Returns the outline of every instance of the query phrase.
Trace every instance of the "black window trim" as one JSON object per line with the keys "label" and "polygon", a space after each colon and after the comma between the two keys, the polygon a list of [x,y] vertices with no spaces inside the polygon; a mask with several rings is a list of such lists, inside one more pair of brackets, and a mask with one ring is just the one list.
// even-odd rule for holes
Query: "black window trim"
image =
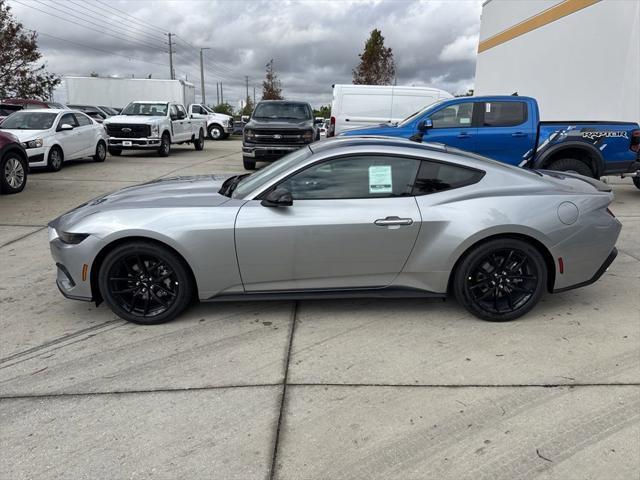
{"label": "black window trim", "polygon": [[[411,192],[405,195],[381,197],[369,197],[327,198],[319,198],[299,200],[297,201],[322,200],[348,200],[371,199],[381,199],[419,197],[435,194],[460,188],[476,184],[482,180],[486,174],[486,171],[472,167],[464,166],[455,163],[410,155],[403,155],[395,153],[362,152],[337,155],[332,157],[324,158],[316,162],[309,164],[285,177],[280,180],[270,187],[266,189],[256,196],[253,200],[263,200],[270,193],[291,177],[312,167],[337,159],[369,155],[370,156],[388,157],[415,160],[420,162],[414,178],[414,185],[412,185]],[[427,161],[464,169],[475,172],[477,175],[470,181],[462,185],[447,189],[434,192],[423,193],[418,195],[414,193],[415,187],[415,180],[420,170],[422,161]]]}
{"label": "black window trim", "polygon": [[70,111],[69,112],[65,112],[61,115],[56,127],[56,131],[59,131],[59,129],[63,124],[63,118],[68,115],[71,115],[74,119],[74,123],[76,123],[71,125],[75,128],[79,127],[79,125],[74,113],[75,112]]}
{"label": "black window trim", "polygon": [[[528,122],[529,116],[529,107],[528,102],[521,100],[512,100],[504,100],[488,101],[477,102],[483,105],[479,110],[480,116],[478,124],[478,128],[509,128],[518,126],[523,125]],[[486,103],[519,103],[524,104],[524,117],[522,121],[518,123],[505,125],[485,125],[484,121],[485,117],[486,109]]]}

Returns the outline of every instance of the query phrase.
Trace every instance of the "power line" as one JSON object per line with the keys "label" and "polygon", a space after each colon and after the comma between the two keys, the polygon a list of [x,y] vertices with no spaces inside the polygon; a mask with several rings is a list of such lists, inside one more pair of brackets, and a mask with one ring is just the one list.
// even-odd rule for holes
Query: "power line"
{"label": "power line", "polygon": [[93,0],[97,3],[111,10],[119,13],[117,16],[130,23],[135,25],[137,23],[139,27],[146,28],[150,30],[155,30],[160,33],[165,33],[165,29],[159,27],[148,22],[148,20],[144,20],[133,16],[129,13],[117,8],[110,5],[100,0]]}
{"label": "power line", "polygon": [[[209,62],[213,64],[213,65],[220,69],[224,74],[232,74],[233,72],[230,68],[225,66],[225,65],[212,61]],[[175,35],[175,37],[186,45],[193,49],[193,55],[197,51],[199,47],[196,47],[192,44],[180,36],[179,35]]]}

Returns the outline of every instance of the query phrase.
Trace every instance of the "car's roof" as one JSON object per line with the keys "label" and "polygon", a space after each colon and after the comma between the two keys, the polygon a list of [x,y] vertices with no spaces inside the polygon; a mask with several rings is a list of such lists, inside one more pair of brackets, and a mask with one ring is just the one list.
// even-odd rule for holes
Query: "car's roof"
{"label": "car's roof", "polygon": [[420,143],[403,138],[382,136],[366,135],[361,136],[353,136],[337,137],[324,141],[312,144],[310,147],[313,152],[316,153],[335,148],[358,146],[385,146],[392,147],[411,148],[423,151],[433,151],[446,152],[447,148],[444,144],[438,143]]}
{"label": "car's roof", "polygon": [[67,113],[71,111],[70,109],[48,108],[39,108],[37,109],[27,109],[21,110],[21,112],[30,113],[54,113],[67,112]]}

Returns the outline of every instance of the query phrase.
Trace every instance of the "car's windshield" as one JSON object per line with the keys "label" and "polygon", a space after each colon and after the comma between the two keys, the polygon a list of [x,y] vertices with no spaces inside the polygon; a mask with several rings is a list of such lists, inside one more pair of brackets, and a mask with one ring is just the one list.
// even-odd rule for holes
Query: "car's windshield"
{"label": "car's windshield", "polygon": [[110,107],[103,106],[99,106],[99,108],[103,110],[105,112],[110,115],[117,115],[117,112],[113,109]]}
{"label": "car's windshield", "polygon": [[253,114],[253,118],[260,119],[273,119],[278,118],[300,120],[307,120],[312,118],[312,113],[308,105],[304,103],[290,102],[267,102],[263,103],[259,103]]}
{"label": "car's windshield", "polygon": [[121,113],[121,115],[133,115],[156,116],[166,116],[167,112],[168,104],[166,103],[139,103],[133,102],[126,106]]}
{"label": "car's windshield", "polygon": [[18,111],[13,114],[4,120],[1,127],[3,129],[28,130],[45,130],[51,128],[58,114],[56,113],[33,112],[25,111]]}
{"label": "car's windshield", "polygon": [[293,152],[287,155],[278,161],[267,166],[240,181],[233,192],[232,198],[243,198],[250,193],[268,182],[293,166],[303,161],[311,155],[312,151],[307,147]]}
{"label": "car's windshield", "polygon": [[400,127],[405,126],[424,114],[430,112],[441,104],[445,99],[442,99],[414,113],[397,124]]}
{"label": "car's windshield", "polygon": [[213,113],[212,114],[216,112],[209,107],[205,105],[201,105],[203,109],[209,113]]}

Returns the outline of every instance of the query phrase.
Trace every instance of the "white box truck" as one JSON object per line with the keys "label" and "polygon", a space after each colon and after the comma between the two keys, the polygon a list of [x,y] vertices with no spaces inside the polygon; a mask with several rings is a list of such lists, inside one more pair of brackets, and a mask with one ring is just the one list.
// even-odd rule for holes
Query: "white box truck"
{"label": "white box truck", "polygon": [[329,129],[327,136],[337,135],[343,131],[355,128],[376,126],[383,123],[398,122],[429,105],[443,99],[453,98],[450,93],[436,88],[419,86],[389,86],[369,85],[337,84],[333,87],[333,96]]}
{"label": "white box truck", "polygon": [[147,79],[97,77],[75,77],[69,76],[64,78],[67,96],[66,104],[102,105],[111,107],[122,108],[134,101],[159,101],[179,103],[187,107],[195,102],[195,88],[193,84],[180,80]]}

